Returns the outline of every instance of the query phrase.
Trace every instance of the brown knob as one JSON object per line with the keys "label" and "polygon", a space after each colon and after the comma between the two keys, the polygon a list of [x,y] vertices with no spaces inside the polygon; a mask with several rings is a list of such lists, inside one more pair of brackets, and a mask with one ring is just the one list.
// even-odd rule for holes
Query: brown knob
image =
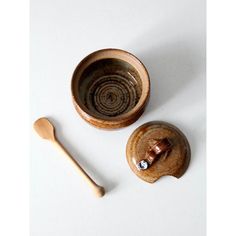
{"label": "brown knob", "polygon": [[140,170],[144,170],[146,169],[153,164],[153,162],[159,159],[162,154],[168,155],[172,145],[169,139],[168,138],[164,138],[164,139],[155,140],[155,139],[150,140],[149,143],[150,146],[148,150],[146,151],[145,158],[142,160],[137,164],[137,168]]}

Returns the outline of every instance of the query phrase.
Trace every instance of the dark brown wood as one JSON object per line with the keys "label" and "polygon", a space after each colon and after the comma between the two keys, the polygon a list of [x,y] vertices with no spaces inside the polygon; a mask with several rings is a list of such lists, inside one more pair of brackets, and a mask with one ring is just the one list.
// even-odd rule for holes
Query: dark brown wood
{"label": "dark brown wood", "polygon": [[81,61],[75,70],[72,79],[71,87],[74,106],[83,119],[98,128],[110,129],[119,128],[130,125],[140,117],[144,110],[150,95],[150,82],[148,73],[144,65],[133,55],[125,51],[118,49],[104,49],[95,52],[89,55]]}
{"label": "dark brown wood", "polygon": [[137,128],[132,134],[129,139],[127,143],[126,150],[126,155],[128,163],[133,172],[140,178],[146,182],[153,183],[161,177],[166,175],[170,175],[179,178],[184,174],[189,164],[190,160],[190,147],[186,137],[179,129],[172,125],[166,122],[156,121],[152,121],[154,122],[149,122]]}
{"label": "dark brown wood", "polygon": [[150,147],[147,151],[145,157],[145,161],[146,159],[149,164],[149,166],[153,164],[153,162],[159,158],[160,158],[161,154],[163,154],[163,153],[167,156],[170,152],[172,144],[170,142],[168,138],[163,138],[165,139],[158,140],[152,139],[150,143],[151,143]]}

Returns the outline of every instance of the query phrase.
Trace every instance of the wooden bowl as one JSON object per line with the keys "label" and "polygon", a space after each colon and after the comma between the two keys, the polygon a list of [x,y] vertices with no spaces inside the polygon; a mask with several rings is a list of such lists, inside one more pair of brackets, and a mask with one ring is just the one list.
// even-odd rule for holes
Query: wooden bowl
{"label": "wooden bowl", "polygon": [[150,82],[148,73],[144,65],[133,55],[125,51],[118,49],[104,49],[95,52],[89,55],[82,60],[76,68],[73,74],[71,85],[72,94],[74,106],[81,117],[91,124],[99,128],[111,129],[124,127],[129,125],[136,121],[142,114],[147,103],[150,93]]}

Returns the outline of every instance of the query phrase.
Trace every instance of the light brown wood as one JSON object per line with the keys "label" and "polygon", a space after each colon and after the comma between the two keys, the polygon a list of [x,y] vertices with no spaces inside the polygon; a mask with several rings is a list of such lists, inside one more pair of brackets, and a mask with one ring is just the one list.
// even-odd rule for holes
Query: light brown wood
{"label": "light brown wood", "polygon": [[[138,177],[147,182],[153,183],[163,176],[169,175],[174,177],[179,178],[184,174],[188,167],[191,157],[191,153],[190,146],[186,137],[178,128],[173,125],[166,122],[160,121],[153,121],[144,124],[137,128],[131,135],[127,143],[126,150],[126,155],[128,163],[131,169]],[[162,146],[159,142],[158,148],[161,148],[163,152],[155,151],[153,161],[150,157],[151,151],[153,151],[157,144],[157,140],[162,140]],[[145,165],[145,161],[146,161],[148,165]]]}
{"label": "light brown wood", "polygon": [[95,127],[110,130],[127,126],[135,122],[142,114],[148,102],[150,94],[150,81],[148,73],[145,67],[139,59],[130,53],[120,49],[110,48],[99,50],[90,54],[81,61],[76,68],[73,74],[71,84],[71,88],[73,103],[77,111],[82,118]]}
{"label": "light brown wood", "polygon": [[52,142],[64,155],[68,157],[70,161],[74,164],[77,169],[79,173],[84,179],[87,183],[90,186],[97,197],[102,197],[105,193],[105,189],[101,186],[97,185],[92,179],[83,169],[73,157],[59,141],[57,138],[55,134],[55,129],[53,125],[48,119],[43,117],[39,119],[34,122],[34,128],[36,132],[37,132],[39,136]]}

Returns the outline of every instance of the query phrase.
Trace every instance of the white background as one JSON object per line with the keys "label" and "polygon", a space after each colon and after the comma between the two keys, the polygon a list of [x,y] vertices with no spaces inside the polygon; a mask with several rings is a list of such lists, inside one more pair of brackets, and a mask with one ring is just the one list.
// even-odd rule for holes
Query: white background
{"label": "white background", "polygon": [[[120,235],[205,236],[205,91],[205,2],[196,0],[176,1],[61,1],[31,0],[31,62],[30,66],[31,98],[31,125],[38,117],[47,116],[54,121],[60,139],[82,165],[95,180],[109,190],[103,199],[96,199],[68,160],[58,153],[50,143],[40,139],[31,129],[31,236],[61,236]],[[83,121],[76,112],[71,102],[70,85],[71,76],[75,67],[83,57],[95,50],[109,47],[120,48],[129,51],[142,60],[149,72],[151,79],[151,99],[146,111],[137,122],[130,126],[116,131],[103,131],[95,129]],[[125,148],[128,138],[136,127],[151,120],[163,120],[176,124],[186,135],[192,148],[192,159],[186,174],[179,180],[169,177],[164,177],[152,185],[139,180],[130,170],[125,158]]]}

